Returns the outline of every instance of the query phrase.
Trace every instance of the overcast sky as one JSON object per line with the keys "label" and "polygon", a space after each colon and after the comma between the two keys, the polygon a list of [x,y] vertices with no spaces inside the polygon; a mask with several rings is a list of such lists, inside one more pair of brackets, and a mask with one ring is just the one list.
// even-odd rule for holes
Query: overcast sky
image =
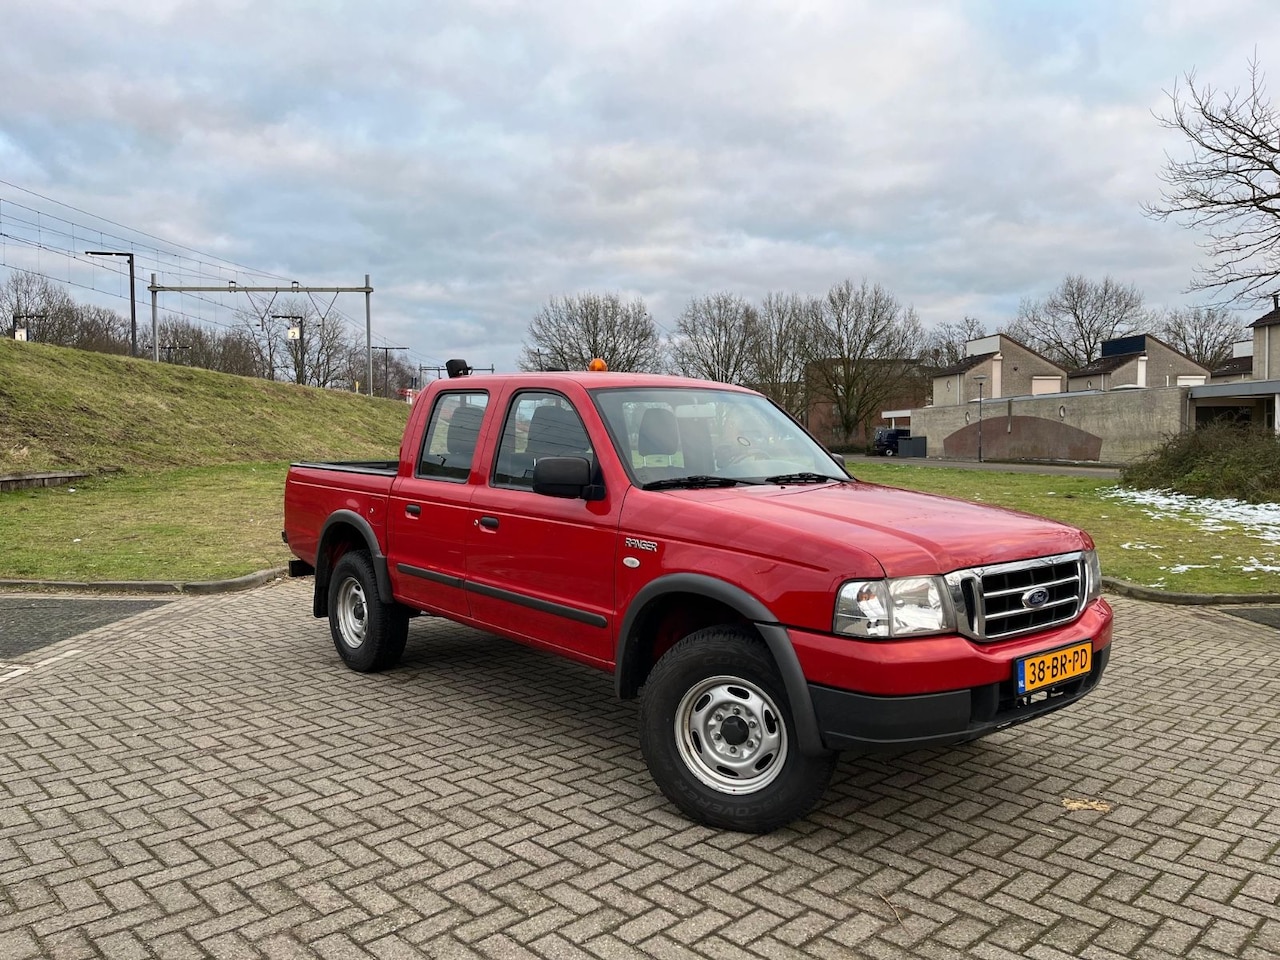
{"label": "overcast sky", "polygon": [[[1250,56],[1279,72],[1280,4],[1274,0],[942,2],[827,0],[601,3],[517,0],[454,2],[150,0],[0,0],[0,234],[33,209],[83,225],[92,219],[33,197],[33,193],[203,253],[312,285],[358,285],[370,274],[376,343],[409,345],[412,364],[460,357],[512,370],[531,317],[549,297],[590,290],[642,297],[667,331],[690,297],[727,290],[755,300],[772,289],[818,294],[844,279],[877,281],[918,312],[927,327],[973,314],[991,330],[1013,318],[1021,298],[1043,296],[1069,273],[1135,283],[1153,305],[1186,306],[1204,299],[1183,292],[1201,255],[1194,232],[1143,217],[1139,204],[1158,200],[1164,150],[1184,156],[1186,147],[1152,117],[1168,111],[1167,92],[1186,70],[1221,88],[1243,84]],[[52,220],[42,246],[0,240],[0,261],[12,269],[39,255],[41,270],[115,296],[119,288],[81,263],[61,263]],[[364,306],[355,296],[339,306],[363,326]]]}

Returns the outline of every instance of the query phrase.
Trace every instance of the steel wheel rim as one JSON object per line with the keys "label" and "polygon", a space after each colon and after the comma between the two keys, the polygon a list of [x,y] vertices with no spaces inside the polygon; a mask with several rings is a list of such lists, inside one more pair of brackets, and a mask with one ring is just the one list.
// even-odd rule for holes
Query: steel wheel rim
{"label": "steel wheel rim", "polygon": [[347,578],[340,585],[337,598],[337,613],[339,624],[339,631],[344,644],[350,649],[358,649],[364,643],[367,626],[367,607],[364,589],[356,578]]}
{"label": "steel wheel rim", "polygon": [[680,756],[689,771],[703,784],[718,792],[731,795],[745,795],[765,789],[780,775],[787,756],[788,739],[781,712],[770,696],[757,685],[738,677],[723,675],[701,681],[688,690],[676,709],[674,731]]}

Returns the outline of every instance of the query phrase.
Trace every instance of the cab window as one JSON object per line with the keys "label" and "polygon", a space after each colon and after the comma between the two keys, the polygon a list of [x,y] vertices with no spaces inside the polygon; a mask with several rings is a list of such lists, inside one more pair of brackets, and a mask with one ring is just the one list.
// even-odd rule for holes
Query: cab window
{"label": "cab window", "polygon": [[437,399],[426,429],[416,471],[417,477],[463,482],[468,479],[488,398],[484,392],[452,392],[441,394]]}
{"label": "cab window", "polygon": [[592,459],[594,454],[584,425],[569,401],[559,394],[541,391],[525,391],[514,397],[504,420],[493,477],[493,485],[532,489],[533,463],[539,458],[549,456],[578,456]]}

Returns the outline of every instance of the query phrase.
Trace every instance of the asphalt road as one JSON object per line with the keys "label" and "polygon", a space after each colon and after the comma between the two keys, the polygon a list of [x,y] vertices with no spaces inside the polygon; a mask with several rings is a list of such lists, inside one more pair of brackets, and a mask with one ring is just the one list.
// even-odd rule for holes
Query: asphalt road
{"label": "asphalt road", "polygon": [[1214,610],[1116,600],[1117,630],[1109,672],[1098,691],[1072,709],[959,748],[874,759],[845,758],[819,809],[798,824],[762,838],[719,832],[685,822],[653,786],[638,753],[635,704],[614,701],[608,675],[426,617],[413,622],[404,665],[384,675],[356,675],[340,665],[324,624],[309,617],[309,581],[221,596],[180,598],[23,654],[0,673],[0,958],[234,957],[757,958],[1231,958],[1275,960],[1280,943],[1280,631]]}

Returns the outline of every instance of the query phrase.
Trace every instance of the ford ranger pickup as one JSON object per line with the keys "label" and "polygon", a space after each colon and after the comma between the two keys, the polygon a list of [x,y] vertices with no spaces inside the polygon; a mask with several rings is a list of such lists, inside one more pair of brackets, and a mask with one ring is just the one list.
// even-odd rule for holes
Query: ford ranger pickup
{"label": "ford ranger pickup", "polygon": [[639,697],[640,750],[659,789],[692,820],[723,828],[764,833],[803,816],[822,798],[839,751],[899,751],[967,742],[1072,704],[1097,686],[1108,660],[1113,628],[1092,540],[1081,530],[1030,515],[858,481],[793,419],[759,393],[731,385],[656,375],[573,372],[462,376],[435,381],[415,400],[396,462],[294,463],[286,481],[284,537],[295,557],[290,572],[314,577],[313,615],[328,619],[337,654],[354,671],[387,670],[402,658],[411,616],[441,616],[611,672],[618,697]]}

